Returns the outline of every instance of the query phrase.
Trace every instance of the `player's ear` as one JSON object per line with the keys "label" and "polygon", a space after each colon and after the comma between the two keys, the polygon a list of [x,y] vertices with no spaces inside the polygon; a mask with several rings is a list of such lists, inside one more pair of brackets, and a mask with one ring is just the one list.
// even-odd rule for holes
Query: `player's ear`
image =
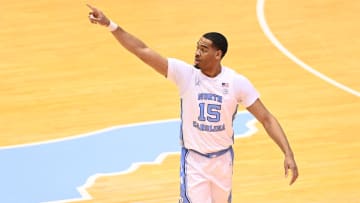
{"label": "player's ear", "polygon": [[221,60],[222,56],[222,51],[219,49],[218,49],[215,54],[216,59]]}

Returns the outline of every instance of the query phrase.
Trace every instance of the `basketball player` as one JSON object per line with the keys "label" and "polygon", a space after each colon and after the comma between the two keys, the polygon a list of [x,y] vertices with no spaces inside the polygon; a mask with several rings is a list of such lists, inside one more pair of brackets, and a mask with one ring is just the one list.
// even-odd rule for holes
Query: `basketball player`
{"label": "basketball player", "polygon": [[227,40],[222,34],[214,32],[204,34],[197,43],[194,66],[174,58],[165,58],[147,46],[140,40],[110,20],[97,8],[88,5],[91,10],[89,17],[90,22],[108,27],[114,36],[123,47],[164,76],[177,85],[181,99],[181,139],[182,143],[181,160],[180,202],[203,203],[222,203],[231,202],[233,163],[234,156],[232,147],[234,139],[234,133],[232,123],[239,104],[248,109],[264,127],[266,131],[284,153],[284,162],[285,174],[287,177],[289,168],[293,174],[289,185],[294,183],[298,176],[298,171],[292,150],[280,125],[274,116],[268,111],[259,98],[259,94],[248,79],[225,66],[221,65],[221,61],[227,51]]}

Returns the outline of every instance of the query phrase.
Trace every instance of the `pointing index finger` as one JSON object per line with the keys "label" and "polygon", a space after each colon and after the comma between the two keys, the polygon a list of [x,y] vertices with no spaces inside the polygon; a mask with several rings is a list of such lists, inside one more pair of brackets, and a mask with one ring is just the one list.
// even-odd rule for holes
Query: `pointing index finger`
{"label": "pointing index finger", "polygon": [[98,20],[98,18],[101,12],[96,8],[90,5],[91,4],[85,4],[92,10],[89,14],[89,18],[92,20]]}
{"label": "pointing index finger", "polygon": [[97,9],[89,4],[86,4],[91,10],[95,12],[96,10],[97,12]]}

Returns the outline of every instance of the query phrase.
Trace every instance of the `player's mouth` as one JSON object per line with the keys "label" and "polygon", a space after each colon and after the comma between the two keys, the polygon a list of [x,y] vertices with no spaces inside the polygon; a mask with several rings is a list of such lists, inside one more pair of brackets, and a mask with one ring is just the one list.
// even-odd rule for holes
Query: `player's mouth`
{"label": "player's mouth", "polygon": [[194,64],[196,65],[200,63],[200,59],[196,57],[195,56]]}

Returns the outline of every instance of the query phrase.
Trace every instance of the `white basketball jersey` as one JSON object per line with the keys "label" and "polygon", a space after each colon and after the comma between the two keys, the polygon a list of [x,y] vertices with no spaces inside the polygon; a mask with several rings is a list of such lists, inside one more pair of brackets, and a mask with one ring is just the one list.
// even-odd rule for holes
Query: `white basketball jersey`
{"label": "white basketball jersey", "polygon": [[179,90],[181,101],[181,141],[185,148],[192,149],[205,154],[222,150],[227,148],[232,145],[234,140],[233,121],[239,103],[246,107],[254,103],[259,96],[258,93],[248,79],[232,70],[226,67],[222,67],[221,73],[213,78],[208,77],[191,65],[176,59],[168,58],[168,71],[167,78],[175,83]]}

